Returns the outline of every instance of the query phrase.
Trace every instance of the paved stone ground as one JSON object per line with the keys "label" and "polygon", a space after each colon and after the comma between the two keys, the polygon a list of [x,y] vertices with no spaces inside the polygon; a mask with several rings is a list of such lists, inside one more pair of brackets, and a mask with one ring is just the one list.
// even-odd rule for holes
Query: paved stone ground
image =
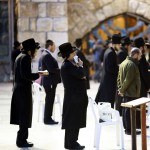
{"label": "paved stone ground", "polygon": [[[29,149],[30,150],[64,150],[64,144],[63,146],[64,138],[64,130],[61,130],[61,124],[53,126],[45,125],[42,122],[42,116],[41,118],[42,113],[41,113],[39,122],[37,121],[38,115],[37,117],[38,111],[37,113],[38,107],[37,102],[38,101],[34,100],[33,109],[33,116],[32,127],[29,131],[29,141],[33,142],[34,143],[34,147]],[[16,134],[18,130],[18,126],[12,125],[9,124],[10,114],[10,107],[12,92],[12,83],[0,83],[0,150],[16,150],[20,149],[16,147],[15,142],[16,138]],[[80,130],[79,139],[79,143],[86,146],[85,150],[96,150],[93,146],[94,134],[94,119],[91,112],[90,108],[88,106],[87,117],[87,127]],[[103,127],[102,131],[101,140],[101,147],[100,145],[101,150],[120,150],[121,148],[122,147],[116,145],[115,127],[113,126],[106,126],[108,127]],[[91,88],[88,92],[88,96],[90,96],[94,98],[96,94],[98,89],[99,83],[95,83],[91,81]],[[131,150],[131,136],[127,135],[124,134],[124,138],[125,150]],[[63,100],[63,89],[62,84],[59,84],[57,88],[57,93],[59,93],[61,100],[61,104]],[[56,120],[60,121],[61,123],[61,119],[58,105],[56,105],[55,108]],[[137,137],[137,150],[141,150],[141,137],[139,134]],[[147,138],[147,146],[148,144],[147,150],[150,150],[150,138]],[[147,134],[150,135],[150,129],[147,129]],[[150,118],[147,122],[148,125],[150,125]]]}

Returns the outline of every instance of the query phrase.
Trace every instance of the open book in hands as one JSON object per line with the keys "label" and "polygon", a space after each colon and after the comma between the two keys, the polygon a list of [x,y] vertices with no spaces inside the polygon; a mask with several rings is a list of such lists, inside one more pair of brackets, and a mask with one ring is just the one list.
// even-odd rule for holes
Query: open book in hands
{"label": "open book in hands", "polygon": [[49,75],[49,72],[46,70],[42,71],[38,71],[39,74],[42,75]]}

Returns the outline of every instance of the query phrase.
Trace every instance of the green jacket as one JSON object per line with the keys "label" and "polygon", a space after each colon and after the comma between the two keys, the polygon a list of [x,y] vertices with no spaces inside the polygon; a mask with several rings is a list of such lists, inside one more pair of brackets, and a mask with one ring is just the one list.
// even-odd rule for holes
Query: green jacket
{"label": "green jacket", "polygon": [[119,90],[124,96],[136,98],[140,97],[140,90],[141,86],[140,75],[138,67],[138,61],[133,59],[134,58],[128,57],[120,64],[119,69],[119,71],[117,81],[117,85]]}

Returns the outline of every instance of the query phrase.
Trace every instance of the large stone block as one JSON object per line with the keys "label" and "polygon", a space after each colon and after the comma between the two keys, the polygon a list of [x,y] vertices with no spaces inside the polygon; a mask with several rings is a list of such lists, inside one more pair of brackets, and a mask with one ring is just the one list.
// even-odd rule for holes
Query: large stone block
{"label": "large stone block", "polygon": [[38,4],[37,3],[27,2],[29,3],[23,2],[19,4],[21,5],[20,6],[18,12],[19,10],[19,16],[22,17],[37,17],[38,15]]}
{"label": "large stone block", "polygon": [[29,19],[27,18],[19,18],[17,23],[18,25],[18,31],[28,31],[29,29]]}
{"label": "large stone block", "polygon": [[64,31],[68,31],[68,22],[67,18],[55,18],[54,21],[53,27],[54,31],[58,31],[59,32]]}
{"label": "large stone block", "polygon": [[48,3],[47,6],[47,15],[50,17],[54,17],[67,16],[67,4],[65,3]]}
{"label": "large stone block", "polygon": [[98,20],[98,21],[102,21],[106,19],[106,18],[105,14],[104,14],[102,9],[100,9],[96,12],[96,16]]}
{"label": "large stone block", "polygon": [[129,0],[128,11],[129,12],[135,13],[138,7],[139,3],[137,1],[133,0]]}
{"label": "large stone block", "polygon": [[37,21],[37,31],[47,31],[45,32],[50,31],[52,30],[53,20],[54,19],[48,18],[38,18]]}
{"label": "large stone block", "polygon": [[102,7],[109,4],[110,3],[114,1],[115,0],[100,0],[101,5]]}
{"label": "large stone block", "polygon": [[37,19],[35,18],[31,18],[30,21],[30,30],[33,31],[37,31]]}
{"label": "large stone block", "polygon": [[29,38],[34,38],[36,42],[38,42],[42,44],[43,43],[45,43],[46,37],[46,33],[44,32],[18,32],[18,40],[21,42]]}
{"label": "large stone block", "polygon": [[140,2],[138,7],[136,11],[136,13],[144,16],[146,11],[148,7],[149,6],[145,3]]}
{"label": "large stone block", "polygon": [[145,11],[144,17],[145,17],[150,20],[150,4]]}
{"label": "large stone block", "polygon": [[47,38],[53,40],[55,42],[56,46],[58,46],[63,43],[66,42],[68,42],[68,32],[48,32],[47,34]]}
{"label": "large stone block", "polygon": [[46,3],[40,3],[38,6],[38,16],[41,17],[46,17],[46,9],[47,11],[46,7]]}
{"label": "large stone block", "polygon": [[32,0],[32,2],[58,2],[60,0]]}

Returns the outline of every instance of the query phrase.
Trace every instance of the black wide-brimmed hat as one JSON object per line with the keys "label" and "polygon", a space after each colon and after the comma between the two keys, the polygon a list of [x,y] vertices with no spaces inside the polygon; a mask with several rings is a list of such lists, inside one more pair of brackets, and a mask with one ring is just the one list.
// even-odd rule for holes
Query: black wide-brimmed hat
{"label": "black wide-brimmed hat", "polygon": [[35,42],[36,41],[32,38],[31,38],[29,39],[28,39],[22,42],[23,50],[23,51],[27,51],[32,50],[30,51],[37,49],[39,49],[40,48],[39,43]]}
{"label": "black wide-brimmed hat", "polygon": [[66,42],[68,43],[64,43],[59,46],[59,50],[61,51],[58,52],[58,56],[61,57],[65,58],[65,57],[69,56],[69,54],[73,53],[73,52],[78,50],[76,47],[72,46],[70,42]]}
{"label": "black wide-brimmed hat", "polygon": [[77,47],[83,46],[82,45],[82,39],[81,38],[77,38],[74,43]]}
{"label": "black wide-brimmed hat", "polygon": [[120,34],[114,34],[113,33],[112,38],[111,40],[113,44],[120,44],[121,42],[121,38]]}
{"label": "black wide-brimmed hat", "polygon": [[140,37],[134,40],[134,46],[139,48],[144,46],[145,44],[144,39],[141,37]]}
{"label": "black wide-brimmed hat", "polygon": [[121,38],[121,44],[126,45],[132,44],[131,43],[131,41],[129,37],[127,36],[125,36]]}
{"label": "black wide-brimmed hat", "polygon": [[22,44],[20,42],[16,41],[14,43],[14,48],[16,48],[20,46]]}

